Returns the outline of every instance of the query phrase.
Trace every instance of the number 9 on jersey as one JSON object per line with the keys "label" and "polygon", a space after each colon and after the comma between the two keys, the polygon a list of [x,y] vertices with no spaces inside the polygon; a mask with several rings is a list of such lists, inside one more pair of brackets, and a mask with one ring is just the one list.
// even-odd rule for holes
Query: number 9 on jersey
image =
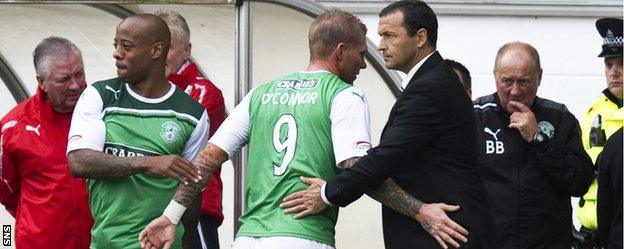
{"label": "number 9 on jersey", "polygon": [[[277,153],[281,154],[285,151],[284,155],[280,164],[278,165],[273,165],[274,169],[274,174],[278,176],[284,174],[289,164],[294,158],[297,136],[297,127],[296,122],[294,118],[291,114],[283,114],[278,120],[275,125],[273,132],[273,145]],[[285,129],[281,128],[285,125]],[[282,130],[286,130],[283,134]]]}

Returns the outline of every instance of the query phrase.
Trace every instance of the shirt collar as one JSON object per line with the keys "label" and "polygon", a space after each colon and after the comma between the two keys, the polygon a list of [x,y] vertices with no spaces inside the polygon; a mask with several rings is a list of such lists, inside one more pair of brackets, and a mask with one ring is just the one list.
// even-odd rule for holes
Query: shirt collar
{"label": "shirt collar", "polygon": [[325,73],[334,74],[330,72],[331,71],[325,70],[320,69],[320,70],[304,71],[299,71],[299,73]]}
{"label": "shirt collar", "polygon": [[182,74],[182,72],[186,69],[189,64],[190,66],[190,61],[188,60],[186,60],[182,66],[180,68],[176,74]]}
{"label": "shirt collar", "polygon": [[406,88],[410,81],[417,71],[424,63],[424,62],[436,51],[432,52],[426,56],[421,60],[409,71],[407,75],[403,80],[401,84],[401,91],[402,91]]}

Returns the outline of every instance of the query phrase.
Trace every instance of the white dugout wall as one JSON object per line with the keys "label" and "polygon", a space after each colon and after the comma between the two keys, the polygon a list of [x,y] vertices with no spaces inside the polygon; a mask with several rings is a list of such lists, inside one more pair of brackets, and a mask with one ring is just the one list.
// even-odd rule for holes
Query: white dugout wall
{"label": "white dugout wall", "polygon": [[[603,61],[595,56],[600,52],[601,39],[593,26],[598,14],[622,17],[622,2],[615,5],[616,10],[599,10],[578,8],[568,14],[550,15],[528,8],[524,14],[516,15],[524,10],[483,13],[467,8],[465,14],[460,10],[453,11],[452,3],[465,1],[431,1],[433,9],[438,12],[439,26],[438,49],[444,57],[459,61],[470,70],[473,78],[473,96],[477,97],[495,92],[492,70],[496,51],[505,42],[520,40],[534,45],[540,53],[544,76],[537,95],[565,104],[579,119],[587,105],[594,101],[605,86]],[[29,94],[33,94],[36,87],[31,53],[38,42],[50,35],[62,36],[74,41],[83,52],[87,79],[89,83],[115,76],[114,61],[112,57],[112,44],[115,28],[121,19],[102,10],[86,5],[64,4],[60,5],[16,4],[0,4],[0,54],[20,80]],[[253,2],[251,6],[251,78],[254,86],[291,72],[304,69],[308,60],[307,31],[313,18],[293,9],[269,3]],[[233,4],[184,5],[122,4],[121,6],[136,13],[167,9],[176,10],[186,17],[191,29],[192,55],[203,71],[223,92],[228,111],[235,106],[235,83],[236,11]],[[366,196],[341,211],[337,229],[337,248],[383,248],[380,205]],[[390,90],[369,63],[368,68],[362,71],[354,84],[364,90],[371,106],[373,143],[377,143],[394,98]],[[221,248],[229,248],[233,238],[234,176],[232,165],[228,162],[223,166],[222,177],[224,184],[224,224],[219,228]],[[365,1],[353,1],[340,5],[342,1],[321,1],[325,6],[340,7],[355,13],[363,20],[369,29],[368,38],[376,44],[379,39],[377,33],[378,7],[358,9]],[[16,103],[3,81],[0,85],[0,117],[7,113]],[[14,222],[10,215],[0,208],[0,223],[6,225]],[[464,5],[457,3],[456,9]]]}

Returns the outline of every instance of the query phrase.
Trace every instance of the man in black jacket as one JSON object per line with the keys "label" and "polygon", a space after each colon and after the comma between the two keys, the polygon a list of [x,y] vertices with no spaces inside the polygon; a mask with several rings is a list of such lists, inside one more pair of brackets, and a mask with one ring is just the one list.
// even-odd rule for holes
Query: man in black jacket
{"label": "man in black jacket", "polygon": [[497,92],[477,99],[474,104],[474,113],[477,120],[480,138],[478,147],[483,165],[480,170],[488,195],[502,248],[554,249],[558,248],[567,249],[571,248],[572,213],[570,196],[581,196],[586,192],[593,177],[591,162],[581,144],[579,123],[564,105],[548,100],[536,97],[542,74],[538,52],[530,44],[514,42],[504,45],[499,49],[495,62],[494,74]]}
{"label": "man in black jacket", "polygon": [[612,135],[606,143],[597,163],[599,168],[598,179],[598,207],[597,211],[598,223],[598,229],[603,247],[609,249],[618,249],[623,247],[622,232],[623,232],[622,213],[623,178],[622,174],[623,168],[623,137],[622,128]]}
{"label": "man in black jacket", "polygon": [[[426,203],[444,203],[461,206],[459,210],[448,213],[450,218],[469,231],[467,243],[449,243],[463,248],[497,248],[493,234],[494,228],[482,183],[478,173],[478,158],[476,124],[471,112],[470,101],[458,79],[436,51],[437,29],[437,18],[431,8],[421,1],[400,1],[390,5],[381,11],[378,30],[381,37],[379,47],[388,68],[402,71],[408,75],[403,84],[404,91],[395,104],[382,134],[379,146],[372,149],[352,167],[325,184],[321,181],[312,184],[309,190],[316,190],[303,194],[300,202],[318,203],[321,198],[334,205],[345,206],[356,200],[363,194],[376,188],[389,178],[411,195]],[[455,236],[454,227],[443,228],[440,233],[435,232],[438,228],[426,222],[421,223],[384,206],[382,210],[385,246],[389,249],[400,248],[447,248],[441,241]],[[422,212],[425,206],[417,205],[413,211]]]}

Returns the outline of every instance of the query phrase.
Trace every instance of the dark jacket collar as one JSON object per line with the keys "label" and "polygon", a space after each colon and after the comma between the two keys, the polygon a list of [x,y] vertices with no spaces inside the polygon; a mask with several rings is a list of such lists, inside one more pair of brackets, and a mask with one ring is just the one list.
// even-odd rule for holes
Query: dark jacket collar
{"label": "dark jacket collar", "polygon": [[608,100],[609,100],[618,106],[618,108],[622,108],[623,104],[623,101],[614,96],[608,89],[604,89],[602,92]]}
{"label": "dark jacket collar", "polygon": [[431,55],[416,72],[414,75],[410,80],[410,82],[406,88],[408,88],[414,80],[418,78],[425,73],[429,71],[437,64],[442,61],[442,58],[438,51],[434,51]]}
{"label": "dark jacket collar", "polygon": [[425,73],[430,71],[438,62],[442,61],[442,57],[438,51],[434,51],[431,55],[416,72],[410,81],[410,82],[415,79],[419,77]]}

